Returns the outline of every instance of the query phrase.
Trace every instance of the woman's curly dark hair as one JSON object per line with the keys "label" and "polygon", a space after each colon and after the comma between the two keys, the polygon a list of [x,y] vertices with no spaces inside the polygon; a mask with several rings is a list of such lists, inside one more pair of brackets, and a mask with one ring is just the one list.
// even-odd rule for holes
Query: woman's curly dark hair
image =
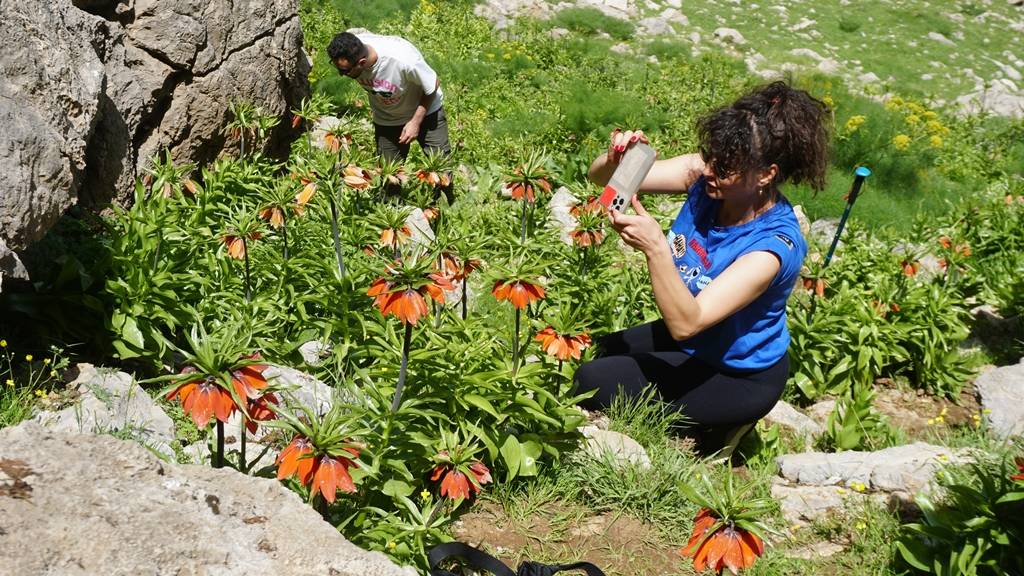
{"label": "woman's curly dark hair", "polygon": [[724,176],[738,172],[744,173],[752,169],[763,169],[775,163],[778,167],[778,173],[774,181],[776,185],[788,181],[795,183],[807,182],[813,189],[821,191],[824,187],[828,158],[829,131],[827,106],[803,90],[796,89],[781,80],[756,88],[730,105],[716,110],[700,119],[698,123],[699,150],[703,158],[717,175]]}

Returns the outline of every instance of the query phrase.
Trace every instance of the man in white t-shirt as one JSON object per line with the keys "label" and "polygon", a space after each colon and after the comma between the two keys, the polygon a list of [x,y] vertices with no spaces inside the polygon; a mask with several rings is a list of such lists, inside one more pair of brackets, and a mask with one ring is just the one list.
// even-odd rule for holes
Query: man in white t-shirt
{"label": "man in white t-shirt", "polygon": [[443,105],[443,93],[436,73],[425,61],[418,49],[404,38],[366,33],[355,34],[344,32],[334,37],[328,48],[328,54],[340,74],[354,79],[368,92],[373,118],[378,153],[388,158],[406,157],[412,141],[417,140],[424,151],[448,154],[450,150],[448,131]]}

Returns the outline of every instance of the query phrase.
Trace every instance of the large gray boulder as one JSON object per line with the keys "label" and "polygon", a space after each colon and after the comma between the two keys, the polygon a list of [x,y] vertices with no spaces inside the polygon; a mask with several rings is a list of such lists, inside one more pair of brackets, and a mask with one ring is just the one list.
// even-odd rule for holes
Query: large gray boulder
{"label": "large gray boulder", "polygon": [[1000,437],[1018,436],[1024,434],[1024,358],[1017,364],[996,368],[979,375],[975,381],[975,385],[990,428]]}
{"label": "large gray boulder", "polygon": [[[0,123],[0,171],[4,192],[0,197],[0,236],[12,250],[20,250],[41,237],[68,207],[80,201],[91,206],[129,198],[136,178],[155,155],[167,148],[176,163],[206,164],[234,142],[227,140],[223,129],[229,120],[227,106],[233,100],[244,99],[261,106],[267,113],[283,116],[308,93],[309,60],[303,51],[297,0],[244,1],[142,0],[119,2],[115,0],[30,0],[0,3],[0,30],[6,41],[0,54]],[[285,150],[291,128],[286,120],[269,136],[266,152]]]}
{"label": "large gray boulder", "polygon": [[47,430],[32,422],[0,431],[0,573],[22,575],[162,574],[274,575],[415,576],[413,568],[400,568],[378,552],[367,552],[350,543],[296,495],[274,480],[249,477],[232,470],[164,463],[138,445],[108,436],[79,435]]}

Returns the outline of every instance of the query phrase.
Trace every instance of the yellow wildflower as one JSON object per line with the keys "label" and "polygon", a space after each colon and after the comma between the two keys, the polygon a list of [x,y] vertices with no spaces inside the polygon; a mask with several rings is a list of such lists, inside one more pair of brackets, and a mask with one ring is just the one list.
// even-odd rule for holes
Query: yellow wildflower
{"label": "yellow wildflower", "polygon": [[826,95],[822,98],[822,102],[831,109],[835,107],[835,104],[833,99],[830,95]]}
{"label": "yellow wildflower", "polygon": [[930,418],[927,422],[928,425],[930,426],[934,425],[936,421],[935,418]]}
{"label": "yellow wildflower", "polygon": [[392,550],[393,552],[397,546],[397,544],[393,541],[389,541],[386,546],[387,546],[388,550]]}
{"label": "yellow wildflower", "polygon": [[939,454],[936,458],[942,462],[947,462],[948,460],[948,456],[945,454]]}
{"label": "yellow wildflower", "polygon": [[893,138],[892,143],[894,147],[898,150],[902,151],[908,149],[911,143],[911,139],[908,135],[904,134],[898,134]]}
{"label": "yellow wildflower", "polygon": [[428,490],[422,490],[420,494],[420,498],[423,500],[427,500],[430,498],[431,494]]}
{"label": "yellow wildflower", "polygon": [[924,118],[927,120],[935,120],[938,116],[935,112],[930,110],[926,110],[923,114]]}
{"label": "yellow wildflower", "polygon": [[865,483],[861,482],[856,482],[850,485],[850,487],[854,489],[855,491],[859,492],[863,492],[867,489]]}
{"label": "yellow wildflower", "polygon": [[885,102],[885,106],[886,110],[890,110],[890,111],[899,109],[905,102],[899,97],[894,97]]}
{"label": "yellow wildflower", "polygon": [[30,354],[29,354],[25,356],[25,360],[28,362],[32,362],[33,360],[33,356]]}
{"label": "yellow wildflower", "polygon": [[43,364],[45,365],[49,365],[51,362],[52,361],[48,358],[47,358],[43,360]]}
{"label": "yellow wildflower", "polygon": [[982,410],[982,414],[991,414],[991,409],[987,409],[987,408]]}
{"label": "yellow wildflower", "polygon": [[863,522],[859,522],[855,525],[855,529],[859,531],[865,529],[867,525]]}
{"label": "yellow wildflower", "polygon": [[15,383],[13,379],[7,379],[6,381],[6,385],[10,387],[13,387]]}
{"label": "yellow wildflower", "polygon": [[836,489],[836,492],[841,495],[842,495],[846,494],[846,490],[840,487]]}
{"label": "yellow wildflower", "polygon": [[911,115],[906,116],[904,120],[909,125],[915,125],[920,123],[921,119],[918,115],[914,114],[909,114]]}
{"label": "yellow wildflower", "polygon": [[855,132],[859,127],[865,123],[866,117],[862,115],[856,115],[850,117],[845,124],[845,130],[850,133]]}
{"label": "yellow wildflower", "polygon": [[4,339],[0,339],[0,348],[6,348],[7,346],[7,341]]}
{"label": "yellow wildflower", "polygon": [[940,136],[936,135],[932,135],[929,139],[929,143],[931,147],[936,148],[941,148],[943,145],[943,140]]}
{"label": "yellow wildflower", "polygon": [[912,112],[916,114],[920,114],[924,112],[925,108],[921,105],[917,103],[913,102],[907,102],[906,105],[908,109]]}
{"label": "yellow wildflower", "polygon": [[944,406],[941,411],[940,414],[940,416],[944,417],[948,412],[948,406]]}
{"label": "yellow wildflower", "polygon": [[489,59],[494,59],[496,54],[492,53],[489,52],[485,54],[485,57]]}
{"label": "yellow wildflower", "polygon": [[509,60],[512,58],[512,54],[510,53],[506,53],[502,56],[505,60]]}
{"label": "yellow wildflower", "polygon": [[55,370],[51,370],[50,372],[50,376],[54,378],[55,378],[58,376],[58,372]]}
{"label": "yellow wildflower", "polygon": [[46,395],[44,391],[37,389],[34,393],[36,396],[40,398],[45,397],[45,395]]}

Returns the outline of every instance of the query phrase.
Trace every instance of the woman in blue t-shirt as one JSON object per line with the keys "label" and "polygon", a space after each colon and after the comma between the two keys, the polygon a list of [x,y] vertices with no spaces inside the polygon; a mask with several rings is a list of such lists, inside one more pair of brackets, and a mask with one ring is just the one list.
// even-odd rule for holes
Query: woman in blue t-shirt
{"label": "woman in blue t-shirt", "polygon": [[[710,113],[698,122],[699,152],[656,162],[639,189],[647,193],[689,194],[667,235],[634,196],[634,215],[612,210],[609,220],[625,242],[646,255],[654,296],[663,319],[605,336],[600,343],[600,357],[580,367],[575,376],[579,392],[596,391],[582,406],[591,409],[606,409],[618,393],[639,396],[649,384],[693,425],[703,450],[714,450],[733,439],[770,411],[781,395],[788,376],[786,301],[799,274],[807,248],[792,207],[778,189],[784,182],[806,182],[818,191],[824,186],[828,139],[826,106],[805,92],[779,81],[756,89],[731,104]],[[641,131],[614,131],[608,152],[595,160],[590,169],[590,179],[605,186],[627,147],[646,139]]]}

